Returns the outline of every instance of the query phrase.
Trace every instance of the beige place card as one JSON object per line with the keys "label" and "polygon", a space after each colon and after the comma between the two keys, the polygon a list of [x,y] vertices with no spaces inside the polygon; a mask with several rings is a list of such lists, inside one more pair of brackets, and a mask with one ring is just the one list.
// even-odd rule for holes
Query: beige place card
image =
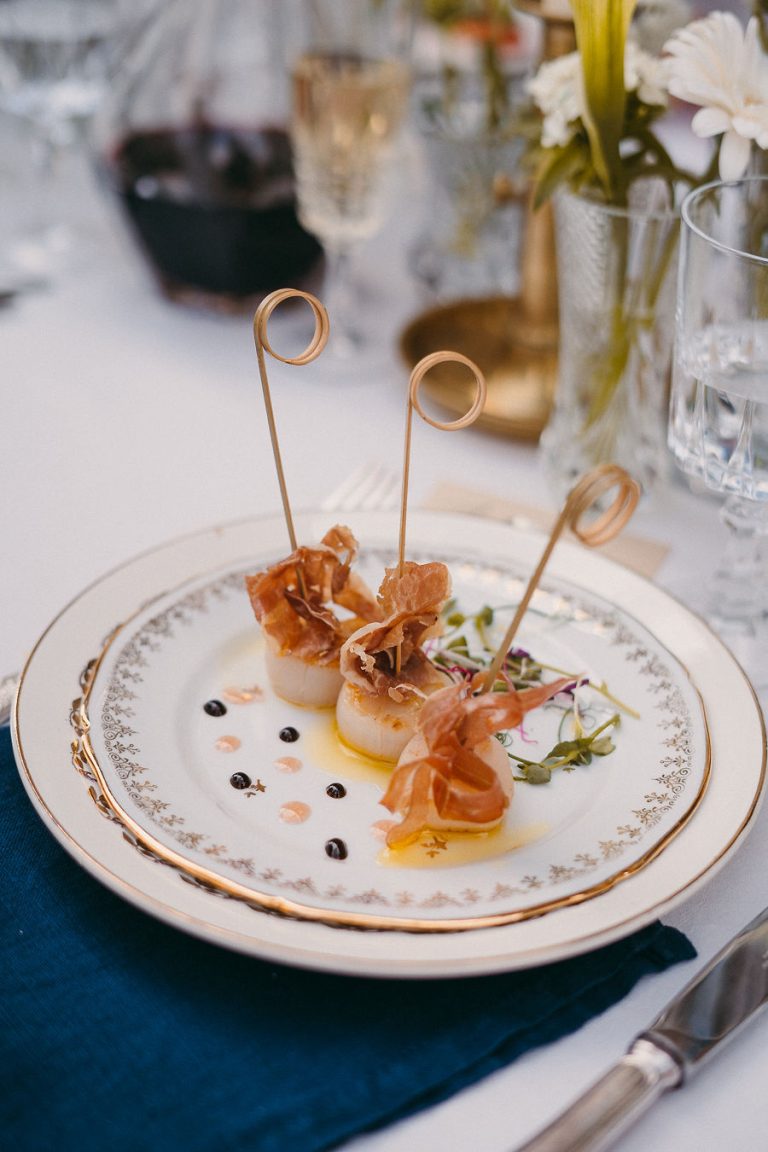
{"label": "beige place card", "polygon": [[[555,513],[546,509],[491,495],[482,491],[442,481],[431,490],[424,504],[425,508],[438,511],[449,511],[488,518],[549,531],[555,519]],[[625,533],[600,548],[601,553],[646,577],[653,578],[669,550],[667,546],[655,541]]]}

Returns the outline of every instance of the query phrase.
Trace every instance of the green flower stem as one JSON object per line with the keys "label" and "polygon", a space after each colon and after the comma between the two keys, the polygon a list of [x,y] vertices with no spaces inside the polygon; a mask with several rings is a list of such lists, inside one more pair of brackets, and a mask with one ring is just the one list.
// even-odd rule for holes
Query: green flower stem
{"label": "green flower stem", "polygon": [[611,311],[610,333],[610,352],[602,359],[600,369],[593,378],[590,399],[582,432],[588,431],[607,412],[626,369],[633,340],[630,330],[631,320],[625,314],[623,306],[617,303]]}
{"label": "green flower stem", "polygon": [[620,147],[626,104],[626,93],[624,85],[624,60],[626,36],[636,0],[571,0],[577,44],[583,62],[583,78],[586,107],[583,119],[590,143],[594,168],[607,200],[618,204],[626,201],[626,174],[621,161]]}
{"label": "green flower stem", "polygon": [[[652,329],[659,297],[677,246],[678,232],[676,221],[650,218],[644,226],[642,266],[638,277],[628,281],[629,242],[628,219],[619,216],[612,231],[612,240],[615,262],[611,294],[614,300],[610,318],[610,349],[595,375],[582,433],[588,431],[605,415],[613,401],[640,333]],[[665,241],[658,234],[664,229],[670,230]],[[607,449],[614,436],[606,431]],[[602,454],[607,460],[611,454],[609,449]],[[619,419],[614,430],[618,431]]]}
{"label": "green flower stem", "polygon": [[487,98],[486,122],[488,131],[492,134],[500,129],[502,125],[509,106],[506,81],[500,65],[498,44],[495,38],[489,38],[483,47],[483,70],[485,78]]}

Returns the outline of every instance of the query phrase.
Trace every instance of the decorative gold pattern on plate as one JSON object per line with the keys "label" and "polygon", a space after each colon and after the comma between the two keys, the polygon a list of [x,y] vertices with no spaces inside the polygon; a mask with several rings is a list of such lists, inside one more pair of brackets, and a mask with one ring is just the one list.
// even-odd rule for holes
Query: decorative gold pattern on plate
{"label": "decorative gold pattern on plate", "polygon": [[[709,774],[709,747],[700,789],[672,827],[644,853],[626,862],[624,867],[592,886],[530,906],[502,910],[498,914],[458,916],[449,920],[370,915],[354,911],[355,906],[419,911],[449,908],[461,913],[479,902],[505,902],[591,874],[603,861],[617,860],[638,844],[683,795],[691,767],[691,723],[686,704],[665,663],[641,644],[634,632],[615,613],[587,608],[571,596],[560,593],[553,599],[557,609],[572,619],[591,618],[613,645],[626,647],[625,659],[637,665],[639,675],[648,678],[660,714],[659,727],[671,733],[664,743],[669,749],[660,766],[666,770],[653,781],[661,787],[645,794],[642,803],[611,837],[575,854],[571,860],[552,863],[538,874],[524,875],[515,883],[496,882],[485,894],[470,886],[456,893],[440,889],[419,897],[405,887],[389,898],[373,886],[360,891],[336,883],[325,888],[310,876],[289,876],[279,867],[232,855],[224,844],[212,843],[205,833],[187,828],[185,820],[161,794],[139,757],[138,732],[131,726],[138,687],[152,654],[214,601],[242,591],[242,573],[234,571],[186,595],[146,621],[118,654],[104,695],[100,720],[110,760],[132,803],[183,850],[197,851],[247,878],[293,894],[287,899],[226,878],[166,846],[127,813],[106,782],[91,745],[88,705],[96,675],[106,654],[125,626],[115,629],[97,659],[90,662],[81,679],[82,697],[73,704],[72,721],[78,739],[73,743],[73,760],[77,769],[91,780],[90,794],[101,812],[124,825],[127,838],[146,854],[170,864],[198,883],[263,908],[334,924],[427,931],[450,931],[511,923],[589,899],[640,870],[663,850],[690,818],[704,794]],[[350,904],[350,911],[307,906],[294,900],[293,895]],[[483,572],[505,582],[506,589],[521,582],[504,567],[483,566]],[[470,573],[474,565],[462,565]]]}

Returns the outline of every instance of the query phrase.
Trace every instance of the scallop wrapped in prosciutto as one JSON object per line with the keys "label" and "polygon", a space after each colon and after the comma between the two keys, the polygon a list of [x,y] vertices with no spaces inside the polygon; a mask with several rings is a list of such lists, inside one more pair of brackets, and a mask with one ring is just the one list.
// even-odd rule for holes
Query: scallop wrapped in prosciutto
{"label": "scallop wrapped in prosciutto", "polygon": [[412,842],[424,831],[490,831],[500,824],[511,801],[514,785],[508,756],[495,736],[497,732],[519,726],[527,713],[548,701],[571,682],[565,678],[552,683],[520,691],[512,689],[473,696],[467,683],[450,686],[432,695],[422,708],[417,732],[403,751],[381,803],[401,819],[387,834],[387,845],[396,848]]}
{"label": "scallop wrapped in prosciutto", "polygon": [[331,707],[335,703],[343,682],[340,670],[340,649],[345,640],[363,624],[381,619],[381,608],[375,596],[352,567],[358,551],[356,539],[348,527],[336,525],[324,536],[320,545],[312,548],[303,546],[265,571],[246,576],[246,586],[254,612],[266,638],[266,665],[271,684],[278,695],[293,703],[311,707]]}
{"label": "scallop wrapped in prosciutto", "polygon": [[439,562],[424,563],[405,562],[401,572],[398,567],[387,570],[378,595],[381,619],[361,627],[348,638],[341,649],[341,670],[345,681],[337,702],[337,722],[340,735],[347,744],[373,757],[395,762],[414,733],[419,714],[425,699],[451,682],[450,677],[431,662],[422,645],[441,630],[440,613],[450,595],[451,583],[447,567]]}

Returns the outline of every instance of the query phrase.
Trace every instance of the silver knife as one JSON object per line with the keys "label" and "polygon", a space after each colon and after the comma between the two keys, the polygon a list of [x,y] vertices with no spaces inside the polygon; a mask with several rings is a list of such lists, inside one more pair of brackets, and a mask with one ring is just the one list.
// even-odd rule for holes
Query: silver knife
{"label": "silver knife", "polygon": [[519,1148],[517,1152],[597,1152],[608,1147],[666,1091],[683,1085],[727,1041],[768,1004],[768,912],[767,908],[716,955],[714,959],[676,996],[647,1029],[634,1040],[626,1055],[580,1098],[538,1135]]}

